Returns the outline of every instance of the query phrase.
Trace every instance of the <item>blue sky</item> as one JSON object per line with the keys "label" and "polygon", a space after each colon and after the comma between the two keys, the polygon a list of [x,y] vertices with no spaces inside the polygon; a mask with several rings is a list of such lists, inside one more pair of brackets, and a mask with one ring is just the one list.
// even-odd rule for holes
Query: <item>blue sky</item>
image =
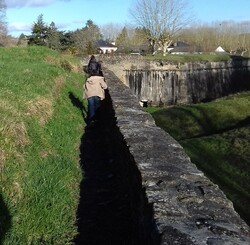
{"label": "blue sky", "polygon": [[[6,15],[6,20],[8,24],[8,34],[18,37],[22,33],[30,35],[32,24],[37,21],[37,17],[41,14],[43,14],[43,19],[45,23],[49,24],[53,21],[59,30],[69,31],[84,27],[87,20],[91,19],[96,24],[100,26],[110,23],[125,25],[131,23],[131,20],[129,16],[129,10],[133,5],[134,0],[4,0],[7,6]],[[186,0],[189,2],[190,10],[198,23],[210,23],[220,21],[227,21],[232,20],[237,22],[246,21],[250,21],[250,0]]]}

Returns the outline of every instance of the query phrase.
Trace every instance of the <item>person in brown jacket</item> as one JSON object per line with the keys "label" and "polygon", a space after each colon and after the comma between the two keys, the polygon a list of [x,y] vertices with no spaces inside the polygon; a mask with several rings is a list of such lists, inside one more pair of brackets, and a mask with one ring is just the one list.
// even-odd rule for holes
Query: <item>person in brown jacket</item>
{"label": "person in brown jacket", "polygon": [[96,113],[99,108],[100,108],[101,102],[99,102],[105,98],[105,93],[104,89],[107,89],[107,85],[103,76],[98,76],[96,70],[93,70],[90,75],[87,79],[84,86],[84,98],[88,100],[88,105],[87,124],[90,124],[95,122],[97,118],[96,117]]}

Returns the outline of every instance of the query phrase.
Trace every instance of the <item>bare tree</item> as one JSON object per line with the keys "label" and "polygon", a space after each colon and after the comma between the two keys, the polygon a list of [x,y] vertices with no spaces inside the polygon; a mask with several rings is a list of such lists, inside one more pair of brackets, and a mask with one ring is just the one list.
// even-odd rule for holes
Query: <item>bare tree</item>
{"label": "bare tree", "polygon": [[102,36],[99,28],[92,20],[88,20],[85,27],[81,29],[78,29],[73,33],[72,38],[75,45],[77,49],[79,54],[85,54],[83,53],[93,54],[93,53],[95,50],[95,44],[96,40],[100,39]]}
{"label": "bare tree", "polygon": [[242,55],[242,56],[250,50],[249,38],[250,28],[250,22],[239,22],[229,21],[225,21],[221,23],[221,35],[225,38],[221,40],[226,49],[232,54]]}
{"label": "bare tree", "polygon": [[239,47],[239,48],[241,52],[241,54],[243,57],[246,53],[247,54],[250,56],[250,21],[244,21],[246,22],[241,22],[239,28],[241,30],[240,37],[240,43],[241,47]]}
{"label": "bare tree", "polygon": [[223,45],[217,40],[219,40],[218,33],[217,33],[215,28],[205,24],[193,25],[185,29],[181,30],[181,31],[178,37],[182,40],[195,47],[195,51],[199,51],[210,52],[218,47],[218,45]]}
{"label": "bare tree", "polygon": [[103,36],[104,39],[110,42],[115,41],[117,37],[123,28],[124,27],[120,24],[108,23],[109,24],[105,24],[100,27],[100,31]]}
{"label": "bare tree", "polygon": [[0,0],[0,43],[2,46],[5,42],[7,35],[7,29],[6,25],[7,27],[6,18],[6,5],[4,0]]}
{"label": "bare tree", "polygon": [[156,48],[161,49],[164,55],[166,54],[167,48],[170,45],[174,38],[180,30],[191,22],[191,16],[187,11],[188,5],[185,0],[137,0],[130,13],[135,23],[141,27],[146,29],[148,34],[148,39],[152,47],[152,51],[155,52]]}
{"label": "bare tree", "polygon": [[[249,42],[250,22],[242,22],[228,21],[224,21],[220,22],[216,21],[211,24],[205,28],[207,35],[206,39],[210,41],[213,45],[221,46],[231,54],[243,55],[249,51]],[[203,42],[203,47],[206,43]]]}
{"label": "bare tree", "polygon": [[226,51],[233,55],[240,55],[242,56],[249,55],[250,47],[250,22],[248,21],[241,22],[229,21],[217,21],[207,24],[202,24],[193,25],[188,28],[182,30],[180,34],[179,38],[196,47],[200,47],[202,51],[207,52],[211,52],[215,50],[219,46],[223,47]]}

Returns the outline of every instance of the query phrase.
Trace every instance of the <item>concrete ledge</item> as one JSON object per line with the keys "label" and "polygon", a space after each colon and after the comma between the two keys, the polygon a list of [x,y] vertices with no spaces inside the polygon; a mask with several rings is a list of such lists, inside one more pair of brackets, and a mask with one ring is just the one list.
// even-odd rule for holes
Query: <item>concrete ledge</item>
{"label": "concrete ledge", "polygon": [[167,133],[155,125],[154,121],[150,114],[146,113],[140,105],[137,99],[125,85],[110,71],[104,69],[104,74],[109,88],[109,92],[111,97],[117,120],[117,124],[142,175],[142,183],[145,188],[149,203],[153,203],[154,215],[158,230],[161,235],[161,244],[180,244],[187,245],[191,244],[202,245],[202,244],[213,245],[227,244],[230,245],[250,245],[250,229],[247,225],[234,210],[232,204],[218,187],[203,175],[190,160],[180,145]]}

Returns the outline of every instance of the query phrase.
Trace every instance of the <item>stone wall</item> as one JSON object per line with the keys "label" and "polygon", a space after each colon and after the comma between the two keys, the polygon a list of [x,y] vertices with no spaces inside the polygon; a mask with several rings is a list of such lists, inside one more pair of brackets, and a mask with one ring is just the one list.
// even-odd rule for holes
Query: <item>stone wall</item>
{"label": "stone wall", "polygon": [[[235,211],[232,204],[226,197],[220,189],[207,178],[196,167],[185,153],[182,147],[167,133],[155,125],[154,121],[150,114],[146,113],[139,105],[137,97],[132,94],[130,89],[122,83],[114,73],[105,69],[104,74],[108,85],[116,120],[116,124],[131,155],[140,173],[140,177],[132,171],[128,172],[134,179],[136,175],[142,183],[141,189],[141,193],[145,193],[149,203],[153,207],[154,215],[153,219],[161,238],[160,241],[147,240],[152,242],[145,243],[147,236],[152,237],[147,224],[153,222],[148,219],[147,209],[143,198],[138,197],[138,183],[134,188],[132,184],[138,182],[134,180],[130,182],[130,191],[137,190],[134,195],[130,194],[131,203],[137,203],[141,208],[141,216],[137,221],[143,235],[143,241],[136,244],[189,245],[250,245],[250,229]],[[123,155],[121,151],[120,159]]]}
{"label": "stone wall", "polygon": [[248,90],[250,89],[250,59],[234,58],[228,62],[214,62],[192,63],[179,64],[160,61],[148,61],[139,56],[135,57],[128,56],[122,57],[116,57],[108,56],[99,58],[103,60],[104,66],[113,71],[120,80],[125,84],[130,87],[131,91],[136,95],[139,101],[146,101],[150,102],[154,105],[158,105],[162,103],[167,105],[185,103],[192,103],[210,101],[217,98],[241,91]]}

